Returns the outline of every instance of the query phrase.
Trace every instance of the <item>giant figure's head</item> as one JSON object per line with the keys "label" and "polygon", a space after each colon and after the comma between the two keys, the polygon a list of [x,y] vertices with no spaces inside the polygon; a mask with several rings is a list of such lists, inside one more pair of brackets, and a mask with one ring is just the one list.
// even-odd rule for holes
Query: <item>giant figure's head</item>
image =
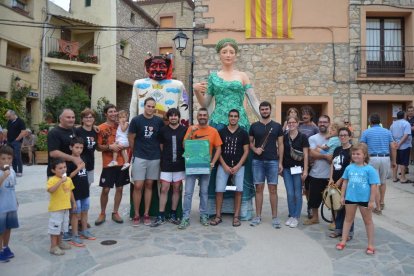
{"label": "giant figure's head", "polygon": [[171,60],[168,55],[158,56],[154,56],[150,55],[150,57],[146,60],[145,61],[145,67],[148,74],[149,78],[156,80],[171,79],[172,75],[171,64],[172,64]]}

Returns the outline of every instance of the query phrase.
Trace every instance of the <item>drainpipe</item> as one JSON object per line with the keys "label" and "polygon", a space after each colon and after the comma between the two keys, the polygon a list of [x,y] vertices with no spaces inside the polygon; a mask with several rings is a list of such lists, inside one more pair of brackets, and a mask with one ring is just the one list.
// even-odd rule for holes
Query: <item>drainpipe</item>
{"label": "drainpipe", "polygon": [[48,23],[49,23],[51,19],[51,15],[49,15],[49,0],[45,0],[46,4],[46,17],[45,21],[43,25],[42,39],[41,50],[41,54],[40,59],[41,57],[40,70],[39,76],[40,80],[40,105],[41,113],[43,113],[44,98],[44,73],[45,67],[46,45],[46,37],[47,29],[45,28]]}

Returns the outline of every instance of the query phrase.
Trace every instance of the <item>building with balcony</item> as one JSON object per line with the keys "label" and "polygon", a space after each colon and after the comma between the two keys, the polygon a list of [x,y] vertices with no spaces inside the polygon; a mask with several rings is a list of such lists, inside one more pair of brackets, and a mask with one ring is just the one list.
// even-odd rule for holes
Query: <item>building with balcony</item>
{"label": "building with balcony", "polygon": [[20,88],[31,88],[23,103],[25,110],[25,116],[29,124],[40,122],[42,115],[40,105],[40,90],[39,81],[40,77],[39,72],[41,60],[40,51],[40,42],[42,35],[42,26],[32,27],[25,27],[20,25],[31,25],[35,22],[41,22],[45,20],[46,16],[42,11],[46,6],[45,1],[23,0],[0,0],[0,11],[2,22],[7,24],[0,24],[0,97],[11,99],[11,85]]}
{"label": "building with balcony", "polygon": [[214,47],[217,41],[225,37],[235,38],[240,44],[237,66],[239,70],[247,72],[253,84],[255,92],[260,100],[268,100],[274,105],[273,117],[279,122],[283,121],[288,108],[310,105],[315,109],[316,115],[327,114],[336,122],[341,123],[345,117],[350,119],[355,129],[356,137],[367,127],[368,115],[378,111],[385,127],[389,127],[398,112],[414,102],[414,18],[413,1],[397,0],[316,0],[312,1],[302,0],[292,1],[291,38],[278,39],[262,38],[245,38],[246,12],[245,5],[236,0],[196,0],[195,5],[195,26],[206,30],[195,32],[195,54],[194,82],[203,81],[212,70],[219,70],[220,65]]}

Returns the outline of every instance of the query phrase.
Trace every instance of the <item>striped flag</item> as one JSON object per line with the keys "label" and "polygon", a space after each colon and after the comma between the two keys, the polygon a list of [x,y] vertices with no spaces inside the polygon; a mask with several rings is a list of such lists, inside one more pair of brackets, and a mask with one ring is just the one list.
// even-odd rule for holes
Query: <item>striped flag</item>
{"label": "striped flag", "polygon": [[292,0],[245,0],[245,25],[246,29],[245,34],[246,38],[292,38],[291,24],[292,12]]}

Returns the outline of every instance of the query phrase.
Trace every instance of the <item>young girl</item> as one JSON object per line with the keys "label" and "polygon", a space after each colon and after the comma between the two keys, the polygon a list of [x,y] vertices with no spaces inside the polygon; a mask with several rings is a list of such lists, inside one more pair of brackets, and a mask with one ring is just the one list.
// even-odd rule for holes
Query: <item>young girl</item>
{"label": "young girl", "polygon": [[380,182],[378,173],[372,166],[368,164],[369,160],[367,145],[362,143],[354,145],[351,149],[351,155],[352,163],[346,168],[342,178],[344,179],[341,191],[342,191],[341,203],[345,205],[346,213],[342,234],[342,241],[336,245],[336,250],[342,250],[345,248],[351,226],[354,220],[356,211],[358,206],[366,228],[368,240],[368,246],[365,253],[372,256],[375,252],[374,243],[374,225],[372,219],[372,211],[374,207],[375,197],[377,190],[377,186]]}
{"label": "young girl", "polygon": [[71,249],[70,245],[62,242],[62,232],[68,232],[69,224],[69,211],[72,207],[73,211],[77,208],[73,193],[74,186],[72,180],[66,176],[66,172],[67,168],[64,159],[54,159],[51,164],[51,170],[54,175],[47,180],[47,190],[50,194],[50,200],[48,209],[49,213],[49,225],[48,232],[51,237],[51,242],[50,253],[54,255],[63,255],[66,253],[62,250]]}
{"label": "young girl", "polygon": [[[118,119],[119,121],[117,130],[116,135],[116,142],[117,144],[122,146],[124,149],[121,150],[121,154],[124,160],[124,164],[121,169],[122,170],[126,170],[130,165],[130,163],[128,163],[129,157],[128,159],[128,154],[126,148],[130,147],[129,146],[128,137],[128,129],[129,125],[128,120],[128,114],[126,111],[122,110],[118,112]],[[118,166],[118,162],[116,161],[118,156],[118,152],[113,152],[113,159],[108,165],[108,167]]]}

